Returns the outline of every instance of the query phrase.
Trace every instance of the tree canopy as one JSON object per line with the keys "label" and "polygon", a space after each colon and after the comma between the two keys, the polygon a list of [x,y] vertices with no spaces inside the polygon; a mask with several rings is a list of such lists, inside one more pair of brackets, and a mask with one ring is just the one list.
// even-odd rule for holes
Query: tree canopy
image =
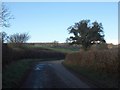
{"label": "tree canopy", "polygon": [[90,23],[90,20],[81,20],[80,22],[76,23],[68,28],[69,34],[74,34],[68,38],[66,39],[69,40],[71,44],[81,44],[85,50],[86,49],[88,48],[92,45],[98,43],[105,43],[106,42],[104,38],[105,35],[104,34],[102,24],[103,23],[99,23],[96,21],[92,23]]}

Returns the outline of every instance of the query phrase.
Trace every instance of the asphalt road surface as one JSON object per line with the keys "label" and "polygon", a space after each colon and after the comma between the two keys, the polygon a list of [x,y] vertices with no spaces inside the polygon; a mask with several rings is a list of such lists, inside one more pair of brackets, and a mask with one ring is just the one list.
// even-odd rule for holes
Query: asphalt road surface
{"label": "asphalt road surface", "polygon": [[25,82],[24,82],[22,87],[20,88],[31,88],[35,89],[44,88],[89,88],[91,87],[84,82],[78,78],[66,69],[61,63],[63,60],[58,60],[60,61],[56,60],[58,61],[46,61],[40,62],[35,65],[30,73],[27,78]]}

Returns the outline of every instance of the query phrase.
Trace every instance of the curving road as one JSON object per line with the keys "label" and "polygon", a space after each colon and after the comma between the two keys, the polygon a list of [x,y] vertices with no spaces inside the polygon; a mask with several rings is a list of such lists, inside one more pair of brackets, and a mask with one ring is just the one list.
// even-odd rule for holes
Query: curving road
{"label": "curving road", "polygon": [[64,67],[61,63],[63,60],[58,60],[60,61],[56,60],[58,61],[45,61],[37,63],[33,68],[31,72],[26,80],[23,85],[22,88],[34,88],[32,89],[37,88],[90,88],[90,86],[89,86],[81,80],[75,76]]}

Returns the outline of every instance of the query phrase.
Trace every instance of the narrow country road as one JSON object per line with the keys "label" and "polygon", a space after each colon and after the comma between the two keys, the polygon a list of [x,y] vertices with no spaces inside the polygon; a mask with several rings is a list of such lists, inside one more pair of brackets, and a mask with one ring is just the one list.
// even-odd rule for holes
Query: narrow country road
{"label": "narrow country road", "polygon": [[90,86],[89,86],[85,83],[79,79],[66,69],[61,63],[63,60],[58,60],[60,61],[56,60],[58,61],[45,61],[37,63],[33,68],[30,74],[27,78],[25,82],[24,82],[22,87],[20,88],[34,88],[32,89],[37,88],[90,88]]}

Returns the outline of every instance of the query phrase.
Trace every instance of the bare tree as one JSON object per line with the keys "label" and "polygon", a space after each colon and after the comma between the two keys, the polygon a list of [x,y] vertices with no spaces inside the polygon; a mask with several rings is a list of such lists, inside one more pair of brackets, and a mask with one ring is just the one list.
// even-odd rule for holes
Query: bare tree
{"label": "bare tree", "polygon": [[10,35],[8,41],[10,43],[24,43],[28,41],[30,37],[28,34],[29,33],[20,33],[22,34],[17,33],[16,34]]}
{"label": "bare tree", "polygon": [[6,32],[0,32],[0,36],[2,36],[0,38],[3,40],[1,40],[3,44],[6,40],[7,42],[8,37]]}
{"label": "bare tree", "polygon": [[55,40],[54,42],[53,40],[53,46],[56,46],[54,47],[58,46],[59,42]]}
{"label": "bare tree", "polygon": [[[13,19],[13,17],[8,9],[5,5],[4,3],[0,3],[0,27],[10,27],[10,25],[9,20],[12,19]],[[7,34],[4,32],[0,32],[0,43],[4,43],[5,39],[6,41]]]}
{"label": "bare tree", "polygon": [[9,10],[5,5],[4,3],[1,3],[0,8],[0,27],[9,27],[10,25],[9,20],[12,19],[13,19],[13,14],[12,16]]}

